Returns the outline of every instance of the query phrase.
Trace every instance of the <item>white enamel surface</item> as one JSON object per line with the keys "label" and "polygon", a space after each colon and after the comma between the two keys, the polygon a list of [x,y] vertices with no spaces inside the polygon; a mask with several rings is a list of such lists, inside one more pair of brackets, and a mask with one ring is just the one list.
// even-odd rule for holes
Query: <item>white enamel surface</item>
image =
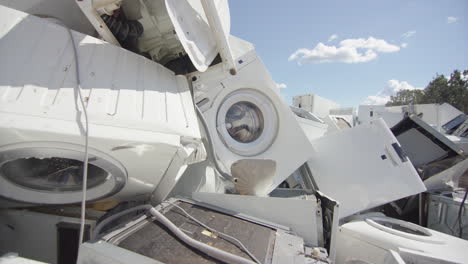
{"label": "white enamel surface", "polygon": [[299,123],[301,127],[304,131],[309,140],[313,140],[321,137],[325,135],[327,132],[328,125],[303,118],[296,116],[296,118]]}
{"label": "white enamel surface", "polygon": [[[188,144],[201,145],[199,129],[186,77],[177,76],[160,65],[143,57],[100,40],[74,32],[75,43],[78,47],[78,53],[83,96],[86,102],[89,119],[89,141],[90,147],[108,155],[120,163],[127,173],[127,183],[121,192],[117,194],[116,199],[134,197],[150,193],[157,185],[173,159],[187,158],[176,154],[178,150]],[[42,19],[0,6],[0,122],[0,150],[19,144],[43,144],[49,147],[58,147],[64,144],[78,145],[81,152],[84,140],[78,120],[80,116],[77,110],[78,101],[74,91],[76,80],[71,42],[65,28]],[[56,195],[36,202],[53,203],[65,203],[80,201],[65,195]],[[37,194],[31,191],[30,196],[25,194],[23,200],[33,201]]]}
{"label": "white enamel surface", "polygon": [[[391,145],[397,141],[383,120],[379,119],[370,124],[363,125],[348,129],[311,141],[315,151],[308,163],[319,190],[340,202],[340,218],[368,209],[405,197],[425,191],[425,187],[410,161],[402,162]],[[385,159],[380,158],[385,155]]]}
{"label": "white enamel surface", "polygon": [[377,219],[383,219],[390,222],[397,222],[412,228],[413,224],[406,222],[386,217],[371,218],[367,219],[350,222],[340,226],[340,230],[337,237],[337,254],[336,263],[341,264],[352,259],[366,261],[369,263],[383,263],[389,252],[393,251],[399,254],[406,263],[466,263],[467,255],[468,241],[464,240],[432,230],[421,227],[417,227],[432,235],[428,236],[419,236],[402,232],[397,230],[388,231],[386,227],[370,224]]}
{"label": "white enamel surface", "polygon": [[[177,1],[171,0],[166,0],[166,7],[178,37],[194,65],[199,71],[204,72],[208,67],[218,53],[215,37],[213,33],[200,0]],[[215,0],[215,5],[221,20],[221,26],[224,32],[216,32],[223,35],[225,39],[228,39],[230,28],[230,17],[229,8],[227,0]]]}

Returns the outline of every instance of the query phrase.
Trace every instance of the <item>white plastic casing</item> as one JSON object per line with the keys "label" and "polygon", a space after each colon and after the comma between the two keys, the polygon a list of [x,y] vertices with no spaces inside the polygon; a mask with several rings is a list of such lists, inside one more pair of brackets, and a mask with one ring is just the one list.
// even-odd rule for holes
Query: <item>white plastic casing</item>
{"label": "white plastic casing", "polygon": [[[468,241],[425,228],[411,223],[387,217],[366,217],[364,215],[362,220],[353,221],[342,225],[336,237],[337,245],[337,250],[336,263],[339,264],[349,263],[350,261],[362,263],[413,263],[417,264],[428,263],[466,263],[466,250],[468,247]],[[420,234],[411,233],[393,228],[388,226],[400,226],[407,230],[415,230]],[[391,262],[390,259],[400,259],[400,262]]]}

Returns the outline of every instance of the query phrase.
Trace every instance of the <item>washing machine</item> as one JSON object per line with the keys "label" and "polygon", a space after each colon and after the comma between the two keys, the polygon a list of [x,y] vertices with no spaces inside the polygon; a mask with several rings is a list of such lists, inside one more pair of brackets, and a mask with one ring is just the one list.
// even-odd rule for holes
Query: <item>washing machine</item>
{"label": "washing machine", "polygon": [[[73,32],[79,64],[81,88],[89,122],[89,160],[87,197],[89,201],[107,200],[118,201],[148,197],[156,188],[162,197],[168,194],[188,164],[203,160],[205,156],[197,120],[187,79],[174,73],[154,62],[136,54],[87,35]],[[5,7],[0,6],[1,19],[0,60],[0,196],[4,202],[0,202],[2,206],[10,204],[70,204],[80,202],[81,198],[83,162],[86,124],[77,92],[77,82],[72,44],[68,31],[61,25]],[[165,188],[158,188],[163,182]]]}
{"label": "washing machine", "polygon": [[222,64],[213,66],[203,73],[197,72],[188,76],[192,81],[195,102],[201,111],[207,124],[207,128],[213,143],[215,155],[224,172],[231,175],[240,192],[252,184],[259,186],[245,194],[265,195],[269,193],[289,176],[311,156],[313,149],[291,110],[281,95],[265,66],[257,55],[252,44],[237,38],[230,36],[230,45],[238,73],[227,72]]}
{"label": "washing machine", "polygon": [[468,241],[464,240],[419,226],[411,223],[391,218],[381,215],[365,215],[356,220],[341,225],[336,237],[336,263],[340,264],[343,263],[468,263]]}

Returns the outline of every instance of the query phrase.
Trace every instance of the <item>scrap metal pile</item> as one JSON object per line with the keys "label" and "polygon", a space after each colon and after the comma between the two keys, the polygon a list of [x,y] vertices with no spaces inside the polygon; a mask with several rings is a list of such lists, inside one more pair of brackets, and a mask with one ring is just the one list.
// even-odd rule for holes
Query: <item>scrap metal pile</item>
{"label": "scrap metal pile", "polygon": [[[468,162],[466,154],[468,120],[465,114],[448,105],[418,105],[387,108],[383,106],[361,106],[357,114],[354,109],[337,109],[337,104],[314,95],[297,96],[291,107],[284,101],[267,69],[256,53],[254,45],[230,34],[230,15],[227,1],[113,0],[45,1],[43,7],[27,8],[16,2],[0,0],[0,177],[0,262],[24,263],[28,258],[49,263],[404,263],[466,263],[468,243],[466,189]],[[76,17],[63,16],[74,9]]]}

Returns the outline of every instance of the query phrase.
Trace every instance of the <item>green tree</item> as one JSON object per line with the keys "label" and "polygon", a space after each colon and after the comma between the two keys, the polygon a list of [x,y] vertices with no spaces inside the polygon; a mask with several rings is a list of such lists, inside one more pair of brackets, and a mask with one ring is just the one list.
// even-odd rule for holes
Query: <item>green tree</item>
{"label": "green tree", "polygon": [[410,103],[415,104],[437,103],[439,104],[444,103],[448,103],[460,110],[468,114],[468,69],[462,72],[455,70],[448,79],[443,75],[437,75],[426,87],[423,91],[419,90],[400,90],[395,96],[391,96],[390,101],[386,104],[387,106],[406,105]]}
{"label": "green tree", "polygon": [[391,96],[391,98],[389,102],[387,102],[386,106],[395,106],[402,105],[415,104],[419,104],[423,103],[424,94],[425,93],[421,90],[416,89],[416,90],[399,90],[395,96]]}

